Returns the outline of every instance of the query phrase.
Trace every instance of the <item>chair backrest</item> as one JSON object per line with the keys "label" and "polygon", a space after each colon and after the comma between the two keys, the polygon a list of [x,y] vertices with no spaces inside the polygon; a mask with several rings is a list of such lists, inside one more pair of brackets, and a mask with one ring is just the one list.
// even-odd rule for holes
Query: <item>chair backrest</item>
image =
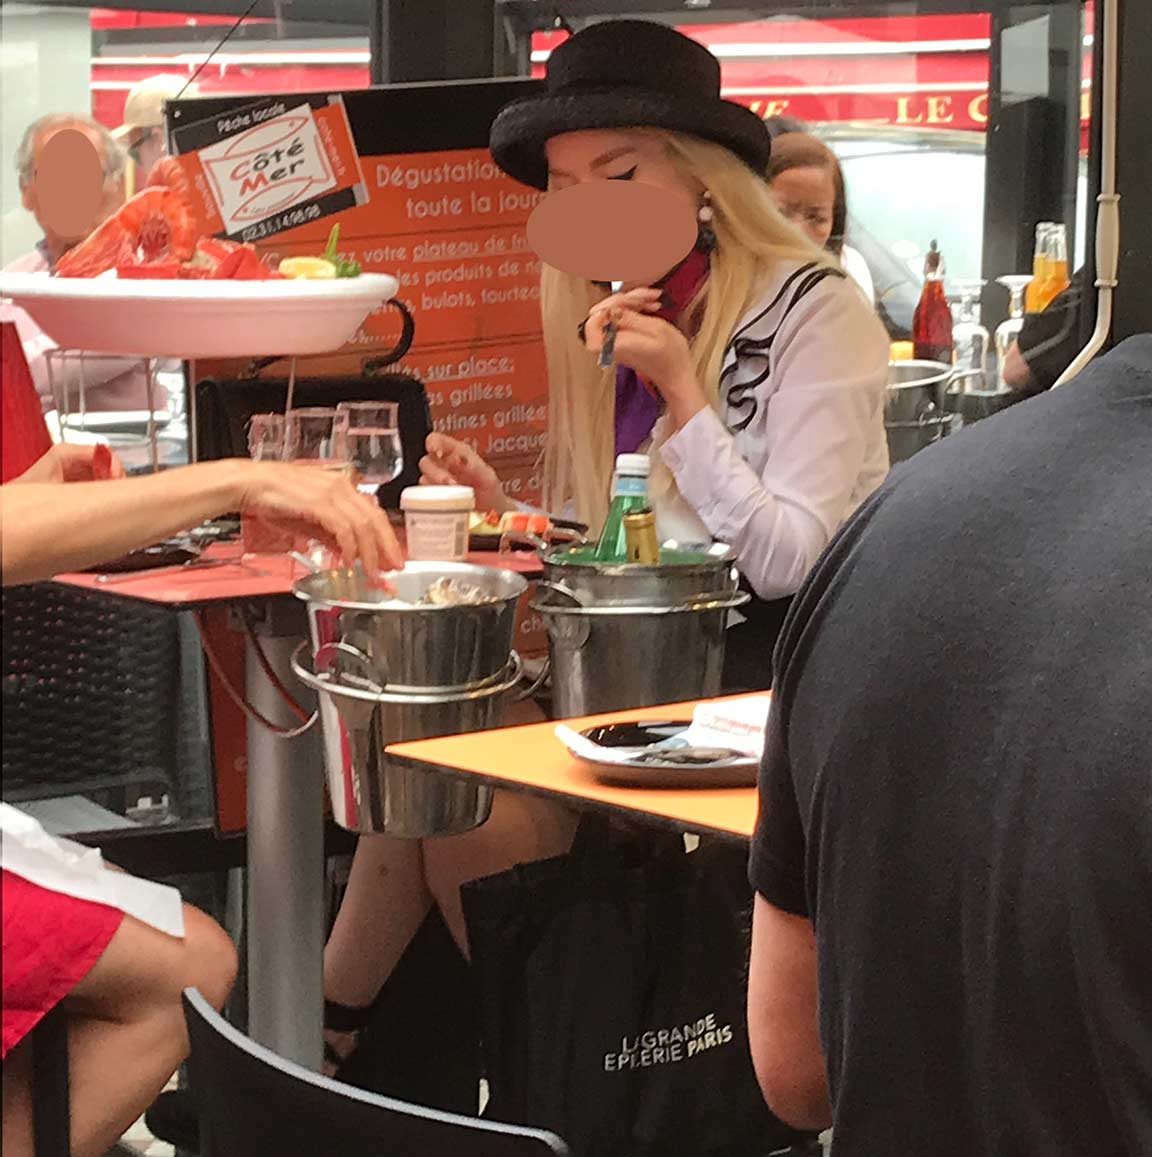
{"label": "chair backrest", "polygon": [[565,1143],[550,1133],[437,1111],[365,1092],[324,1077],[280,1057],[244,1036],[220,1017],[193,988],[183,994],[191,1046],[190,1072],[200,1114],[201,1152],[214,1157],[247,1157],[259,1153],[274,1153],[279,1157],[416,1157],[571,1157]]}
{"label": "chair backrest", "polygon": [[[398,509],[400,490],[420,482],[419,462],[432,424],[426,389],[420,379],[397,372],[376,375],[296,378],[293,404],[298,407],[322,406],[335,407],[339,402],[357,400],[395,402],[399,405],[398,421],[404,460],[402,475],[379,491],[380,504],[390,509]],[[247,426],[253,413],[283,412],[287,399],[287,380],[258,378],[229,380],[206,379],[196,383],[195,392],[198,419],[197,456],[200,460],[247,456]]]}
{"label": "chair backrest", "polygon": [[175,794],[176,730],[172,704],[177,695],[180,654],[176,616],[166,609],[54,583],[5,588],[0,598],[4,797],[12,802],[105,790],[139,788],[144,795]]}

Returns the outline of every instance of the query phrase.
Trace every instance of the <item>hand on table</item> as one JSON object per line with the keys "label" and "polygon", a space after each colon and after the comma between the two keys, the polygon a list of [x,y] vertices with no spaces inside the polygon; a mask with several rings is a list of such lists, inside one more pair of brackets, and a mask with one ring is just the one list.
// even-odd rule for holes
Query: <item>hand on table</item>
{"label": "hand on table", "polygon": [[616,327],[614,360],[631,368],[650,382],[664,398],[670,414],[678,429],[709,403],[697,380],[687,339],[678,328],[662,318],[652,316],[660,307],[661,291],[650,288],[640,288],[613,294],[594,306],[584,324],[584,338],[587,349],[598,355],[604,343],[604,330],[610,319]]}
{"label": "hand on table", "polygon": [[368,575],[373,576],[382,570],[403,568],[404,559],[387,517],[373,496],[361,494],[346,475],[304,464],[240,460],[236,463],[239,473],[239,508],[295,535],[308,536],[340,554],[346,564],[360,559]]}
{"label": "hand on table", "polygon": [[426,440],[426,454],[420,461],[421,485],[459,485],[471,487],[475,492],[477,510],[511,511],[515,505],[505,495],[495,470],[468,444],[440,433],[431,433]]}
{"label": "hand on table", "polygon": [[23,474],[13,481],[17,483],[68,483],[120,479],[126,477],[126,472],[120,460],[105,444],[85,445],[57,443]]}

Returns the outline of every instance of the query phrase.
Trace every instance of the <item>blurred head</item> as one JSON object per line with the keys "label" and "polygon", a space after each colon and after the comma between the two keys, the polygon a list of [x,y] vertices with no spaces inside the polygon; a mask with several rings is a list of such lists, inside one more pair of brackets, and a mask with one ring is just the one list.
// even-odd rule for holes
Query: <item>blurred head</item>
{"label": "blurred head", "polygon": [[842,248],[847,216],[845,186],[839,162],[833,151],[811,134],[799,132],[784,132],[774,137],[767,175],[772,194],[782,215],[799,227],[819,246],[838,254]]}
{"label": "blurred head", "polygon": [[[778,260],[819,261],[822,255],[783,220],[763,179],[729,148],[694,136],[652,128],[585,130],[558,135],[547,142],[550,189],[581,181],[630,180],[649,182],[683,197],[694,213],[708,191],[717,246],[709,255],[709,275],[696,301],[688,307],[696,322],[690,346],[698,377],[714,405],[719,407],[719,378],[725,348],[739,320],[753,304]],[[581,520],[598,526],[606,513],[614,455],[614,370],[600,370],[577,335],[577,326],[602,294],[591,282],[543,265],[542,309],[550,395],[550,416],[544,464],[545,503],[557,511],[572,502]],[[667,469],[653,461],[652,494],[673,483]]]}
{"label": "blurred head", "polygon": [[35,216],[50,247],[58,252],[86,237],[124,202],[124,153],[104,127],[89,118],[74,114],[54,114],[39,119],[27,128],[17,150],[16,165],[23,206]]}

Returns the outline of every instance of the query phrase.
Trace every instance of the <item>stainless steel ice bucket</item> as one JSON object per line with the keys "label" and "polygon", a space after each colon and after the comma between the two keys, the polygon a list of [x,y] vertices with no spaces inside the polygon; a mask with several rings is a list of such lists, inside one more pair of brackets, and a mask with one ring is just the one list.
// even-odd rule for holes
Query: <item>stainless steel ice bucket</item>
{"label": "stainless steel ice bucket", "polygon": [[543,616],[549,639],[553,710],[561,718],[716,696],[720,692],[729,612],[748,601],[749,596],[740,592],[731,549],[720,546],[663,550],[660,566],[594,563],[588,550],[554,552],[544,557],[545,579],[539,584],[532,608]]}
{"label": "stainless steel ice bucket", "polygon": [[893,463],[905,460],[947,434],[954,418],[947,408],[947,394],[956,374],[953,367],[939,362],[923,360],[890,361],[886,396],[885,423],[890,459]]}
{"label": "stainless steel ice bucket", "polygon": [[326,772],[334,817],[343,828],[363,834],[386,834],[407,839],[456,834],[478,827],[489,817],[492,789],[478,782],[405,766],[385,753],[386,746],[400,742],[482,730],[497,726],[504,703],[521,676],[519,656],[506,653],[504,670],[496,681],[480,688],[422,694],[392,692],[371,684],[371,680],[333,671],[333,649],[321,649],[314,667],[307,667],[304,642],[293,655],[292,666],[299,679],[318,693]]}
{"label": "stainless steel ice bucket", "polygon": [[[332,643],[341,643],[340,663],[357,676],[366,676],[388,692],[427,693],[473,690],[499,681],[509,662],[518,601],[528,587],[521,575],[496,568],[444,562],[411,562],[402,570],[382,575],[395,589],[395,594],[368,585],[361,573],[351,570],[327,571],[297,581],[293,592],[307,603],[313,651]],[[413,606],[436,580],[446,576],[485,590],[495,601],[478,605]]]}

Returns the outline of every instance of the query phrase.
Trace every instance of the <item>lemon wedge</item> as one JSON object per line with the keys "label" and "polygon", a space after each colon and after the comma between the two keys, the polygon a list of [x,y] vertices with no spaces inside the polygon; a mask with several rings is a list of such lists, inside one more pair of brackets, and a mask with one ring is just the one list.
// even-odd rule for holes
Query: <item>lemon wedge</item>
{"label": "lemon wedge", "polygon": [[322,258],[301,256],[285,258],[280,263],[278,267],[279,273],[286,278],[301,279],[334,279],[338,276],[336,266],[331,262]]}

